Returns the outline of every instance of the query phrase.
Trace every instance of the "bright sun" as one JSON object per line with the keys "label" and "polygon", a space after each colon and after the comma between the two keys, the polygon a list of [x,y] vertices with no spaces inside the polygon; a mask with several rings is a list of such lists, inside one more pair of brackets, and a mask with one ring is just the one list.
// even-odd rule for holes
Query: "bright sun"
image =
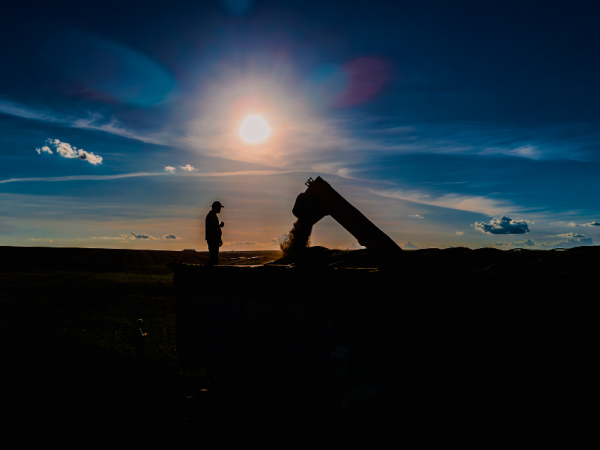
{"label": "bright sun", "polygon": [[240,129],[240,135],[243,140],[249,143],[254,144],[264,141],[268,136],[271,130],[266,121],[261,116],[255,115],[251,115],[242,122]]}

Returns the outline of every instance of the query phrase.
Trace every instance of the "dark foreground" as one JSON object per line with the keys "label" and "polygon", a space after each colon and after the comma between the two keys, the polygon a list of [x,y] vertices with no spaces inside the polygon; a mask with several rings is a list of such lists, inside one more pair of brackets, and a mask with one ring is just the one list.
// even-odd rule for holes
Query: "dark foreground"
{"label": "dark foreground", "polygon": [[[163,439],[170,443],[193,435],[198,444],[213,433],[225,440],[242,437],[251,443],[273,441],[283,444],[305,438],[312,442],[353,442],[363,437],[376,446],[375,439],[393,438],[393,443],[424,446],[431,442],[488,444],[498,442],[531,442],[566,434],[573,444],[593,419],[580,413],[590,401],[589,389],[596,357],[596,310],[598,256],[593,248],[578,256],[576,252],[545,252],[538,257],[507,256],[502,266],[492,270],[481,251],[469,259],[484,267],[466,266],[466,252],[441,250],[435,263],[424,264],[426,253],[412,253],[410,263],[365,261],[357,266],[370,266],[395,278],[395,289],[382,290],[381,285],[355,280],[357,294],[369,301],[388,305],[379,322],[370,324],[383,344],[372,361],[384,376],[389,395],[349,411],[341,406],[340,393],[301,378],[279,379],[264,371],[233,374],[180,364],[175,347],[175,293],[163,254],[143,256],[154,261],[106,264],[90,258],[55,266],[47,248],[41,258],[28,249],[28,257],[16,258],[18,250],[10,249],[12,264],[5,263],[0,274],[3,407],[5,428],[26,440],[75,439],[84,431],[87,440],[136,435],[138,440]],[[132,348],[125,337],[130,322],[143,316],[149,335],[145,362],[134,361]],[[287,301],[286,290],[267,285],[262,295]],[[307,267],[334,262],[335,254],[321,252]],[[273,254],[245,262],[263,263],[278,259]],[[115,255],[105,249],[103,257],[114,261]],[[202,263],[201,255],[194,255],[193,264]],[[350,258],[339,253],[338,262]],[[571,262],[557,261],[567,255]],[[369,257],[357,251],[353,256]]]}

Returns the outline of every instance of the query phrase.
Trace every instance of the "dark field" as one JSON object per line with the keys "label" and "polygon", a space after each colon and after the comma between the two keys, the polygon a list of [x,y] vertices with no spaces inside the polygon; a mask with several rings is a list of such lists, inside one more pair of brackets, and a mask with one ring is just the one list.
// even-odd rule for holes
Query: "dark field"
{"label": "dark field", "polygon": [[[234,386],[222,384],[202,367],[190,370],[178,360],[175,338],[175,294],[170,263],[204,264],[208,253],[86,249],[22,248],[0,247],[0,338],[2,342],[3,405],[11,424],[21,427],[49,427],[59,435],[75,428],[99,431],[106,436],[122,431],[143,433],[144,437],[164,436],[172,442],[175,430],[203,433],[247,426],[253,436],[262,436],[267,428],[302,430],[303,437],[329,432],[336,443],[344,436],[352,438],[368,432],[373,440],[384,430],[403,433],[404,439],[429,441],[444,430],[446,439],[474,439],[469,423],[478,430],[504,428],[504,435],[538,427],[541,407],[559,416],[565,406],[565,391],[585,399],[584,382],[591,374],[592,350],[600,257],[597,247],[543,252],[453,249],[406,252],[398,259],[361,251],[333,251],[313,247],[303,261],[279,260],[281,252],[221,252],[220,264],[257,265],[273,262],[308,267],[342,267],[369,268],[397,277],[398,290],[383,293],[363,285],[357,290],[368,300],[411,306],[386,318],[389,329],[416,330],[414,315],[418,310],[424,325],[439,329],[440,351],[420,350],[419,338],[406,332],[391,356],[389,382],[397,384],[397,395],[376,413],[353,413],[302,390],[302,386],[282,384],[263,373],[240,374],[246,382],[243,393]],[[136,318],[143,318],[147,335],[144,361],[135,361],[129,333]],[[422,361],[433,360],[432,370],[411,366],[408,356],[412,350]],[[484,344],[473,330],[495,334],[494,347]],[[285,301],[285,290],[264,294]],[[408,373],[425,373],[426,384]],[[424,315],[440,326],[425,325]],[[456,372],[463,361],[468,370]]]}
{"label": "dark field", "polygon": [[[151,426],[155,423],[164,424],[187,423],[202,413],[195,399],[211,385],[204,370],[192,373],[179,366],[175,346],[175,327],[174,293],[172,287],[173,273],[166,268],[167,263],[176,260],[197,264],[206,262],[208,255],[203,253],[85,249],[21,248],[0,247],[0,316],[0,336],[2,347],[3,404],[15,424],[57,425],[55,421],[66,426],[110,423],[112,427]],[[259,264],[274,260],[279,256],[279,252],[227,252],[221,254],[221,263]],[[136,318],[144,319],[144,332],[148,332],[144,362],[136,362],[130,336],[131,328]],[[215,407],[210,407],[211,415],[216,413]]]}

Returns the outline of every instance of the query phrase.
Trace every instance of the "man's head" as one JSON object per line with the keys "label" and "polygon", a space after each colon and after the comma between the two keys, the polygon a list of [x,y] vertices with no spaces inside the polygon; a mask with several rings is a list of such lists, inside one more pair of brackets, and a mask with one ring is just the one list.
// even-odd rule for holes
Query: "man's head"
{"label": "man's head", "polygon": [[140,328],[141,328],[143,324],[143,320],[142,319],[138,319],[136,322],[136,326]]}
{"label": "man's head", "polygon": [[214,201],[212,205],[212,210],[216,212],[217,213],[219,213],[224,206],[218,201]]}

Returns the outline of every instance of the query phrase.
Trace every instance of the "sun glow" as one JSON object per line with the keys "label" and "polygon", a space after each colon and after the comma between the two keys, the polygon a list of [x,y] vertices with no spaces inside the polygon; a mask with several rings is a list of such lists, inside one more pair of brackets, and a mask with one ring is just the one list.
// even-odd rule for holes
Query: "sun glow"
{"label": "sun glow", "polygon": [[245,141],[252,144],[256,144],[265,140],[269,135],[271,130],[268,124],[261,116],[255,115],[251,115],[242,122],[240,129],[240,136]]}

